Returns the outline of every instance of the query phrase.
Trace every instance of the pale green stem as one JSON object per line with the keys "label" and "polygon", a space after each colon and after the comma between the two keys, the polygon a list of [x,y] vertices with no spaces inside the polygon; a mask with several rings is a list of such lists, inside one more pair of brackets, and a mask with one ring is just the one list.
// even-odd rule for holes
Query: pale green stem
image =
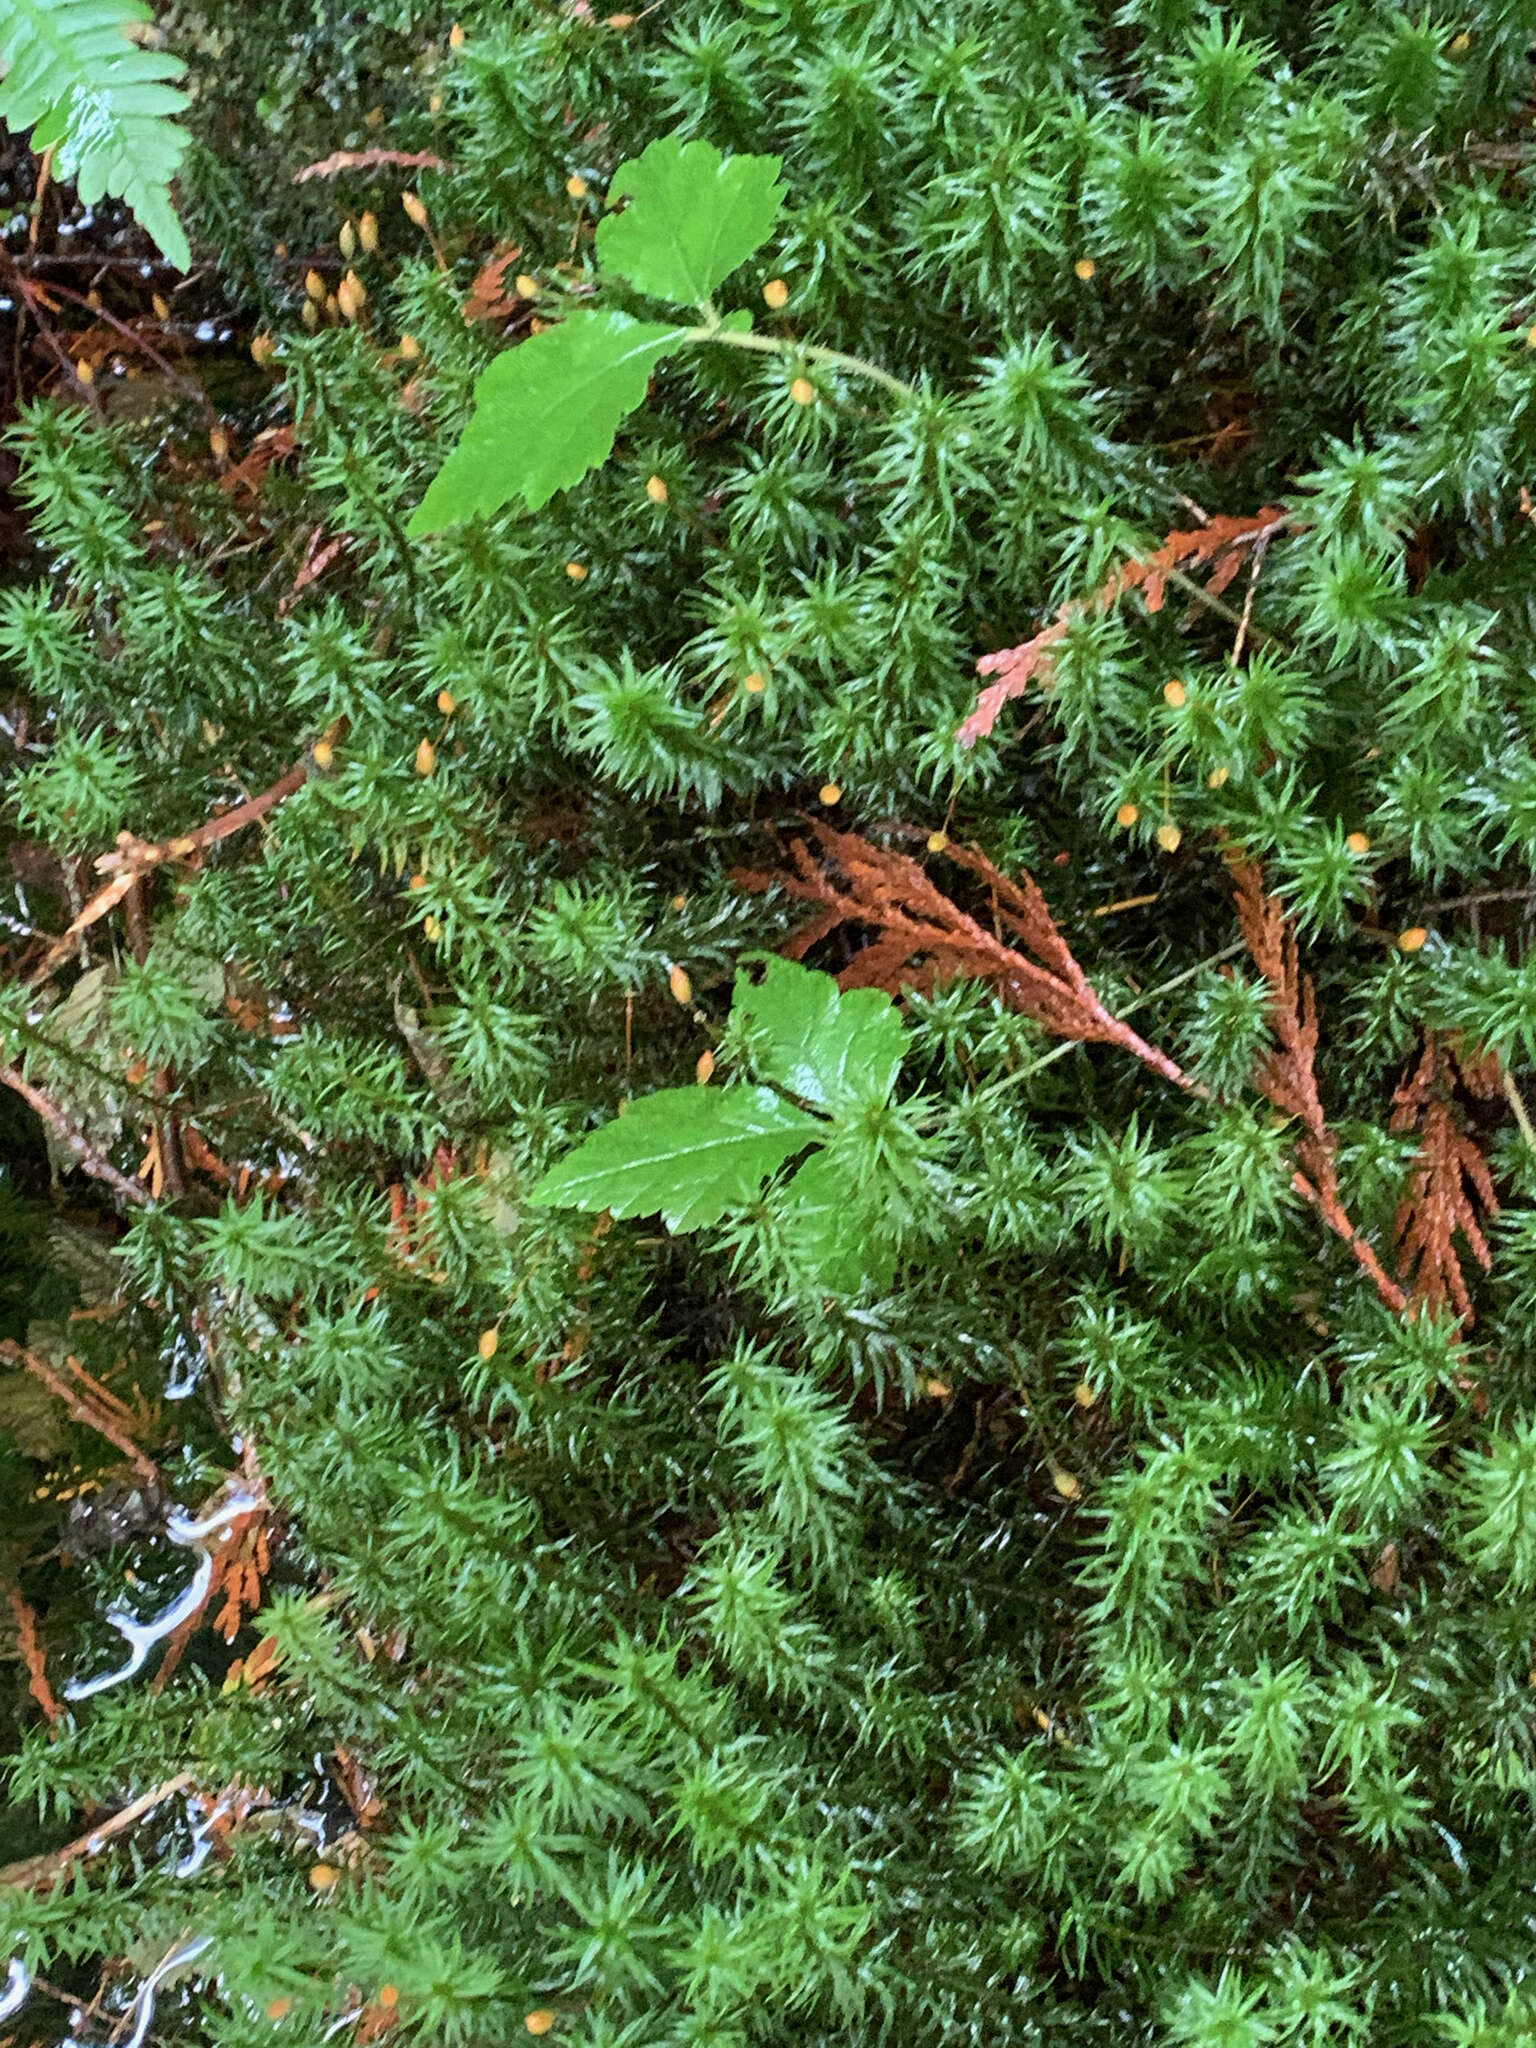
{"label": "pale green stem", "polygon": [[742,332],[712,325],[685,331],[689,341],[720,343],[752,351],[801,358],[839,368],[880,384],[901,397],[911,399],[917,396],[915,388],[875,365],[853,356],[820,345],[791,341],[752,332]]}

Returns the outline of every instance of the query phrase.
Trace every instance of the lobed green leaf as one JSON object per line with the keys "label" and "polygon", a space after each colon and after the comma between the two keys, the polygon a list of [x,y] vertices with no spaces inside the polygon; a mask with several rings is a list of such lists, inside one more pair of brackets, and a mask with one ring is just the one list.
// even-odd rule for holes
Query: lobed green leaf
{"label": "lobed green leaf", "polygon": [[609,188],[610,201],[627,195],[632,203],[622,212],[606,216],[597,229],[596,246],[600,263],[646,295],[681,304],[704,305],[718,284],[758,248],[770,233],[782,206],[783,190],[777,182],[782,161],[776,156],[725,156],[706,140],[683,143],[677,135],[658,138],[638,158],[620,166]]}
{"label": "lobed green leaf", "polygon": [[602,1127],[544,1176],[529,1197],[535,1205],[610,1211],[619,1218],[660,1212],[670,1231],[689,1231],[717,1222],[726,1210],[752,1201],[769,1175],[808,1144],[819,1142],[825,1126],[769,1089],[688,1087],[661,1091],[633,1101],[626,1115]]}

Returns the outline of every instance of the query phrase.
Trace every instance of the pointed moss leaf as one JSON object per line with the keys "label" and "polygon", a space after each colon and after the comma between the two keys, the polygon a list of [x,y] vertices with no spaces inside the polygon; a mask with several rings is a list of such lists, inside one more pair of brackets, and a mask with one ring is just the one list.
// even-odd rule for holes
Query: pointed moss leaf
{"label": "pointed moss leaf", "polygon": [[674,135],[654,141],[639,158],[619,166],[609,189],[610,200],[627,195],[632,203],[623,212],[606,216],[596,232],[599,262],[648,295],[680,304],[703,305],[719,284],[764,242],[779,214],[784,191],[777,182],[782,160],[771,156],[724,156],[706,140],[684,143]]}
{"label": "pointed moss leaf", "polygon": [[529,1198],[538,1205],[612,1211],[619,1218],[660,1212],[669,1229],[682,1232],[717,1222],[726,1209],[752,1202],[767,1177],[793,1155],[821,1138],[826,1126],[764,1087],[685,1087],[636,1098],[626,1115],[600,1128],[544,1176]]}
{"label": "pointed moss leaf", "polygon": [[687,339],[682,329],[638,321],[616,311],[577,313],[495,357],[476,384],[476,408],[461,439],[437,475],[408,525],[411,536],[430,534],[519,498],[534,510],[607,459],[622,419],[644,401],[652,369]]}
{"label": "pointed moss leaf", "polygon": [[743,1021],[757,1071],[817,1108],[831,1112],[886,1102],[894,1086],[905,1048],[906,1029],[891,999],[877,990],[839,991],[835,979],[774,956],[762,958],[760,982],[739,971],[734,992],[733,1015]]}
{"label": "pointed moss leaf", "polygon": [[853,1294],[868,1282],[880,1290],[889,1286],[894,1273],[894,1255],[890,1244],[870,1235],[863,1206],[852,1198],[833,1157],[820,1150],[803,1163],[778,1198],[778,1209],[793,1249],[805,1263],[817,1285],[833,1293]]}

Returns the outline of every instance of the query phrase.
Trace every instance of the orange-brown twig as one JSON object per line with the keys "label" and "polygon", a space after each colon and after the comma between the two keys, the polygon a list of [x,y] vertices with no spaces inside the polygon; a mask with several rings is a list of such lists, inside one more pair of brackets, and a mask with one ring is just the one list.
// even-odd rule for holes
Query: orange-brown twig
{"label": "orange-brown twig", "polygon": [[436,170],[445,173],[452,167],[440,157],[431,151],[409,152],[386,148],[372,148],[361,150],[340,150],[324,159],[308,164],[293,175],[295,184],[319,178],[329,178],[344,171],[392,167]]}
{"label": "orange-brown twig", "polygon": [[[1149,612],[1161,610],[1170,578],[1181,578],[1181,565],[1215,565],[1204,591],[1213,598],[1227,588],[1252,550],[1263,548],[1291,524],[1291,515],[1282,507],[1268,505],[1253,517],[1218,516],[1197,529],[1171,532],[1151,555],[1133,557],[1092,593],[1062,605],[1052,621],[1024,643],[983,656],[977,663],[978,675],[999,679],[980,691],[974,707],[958,729],[957,738],[965,747],[990,734],[1004,705],[1023,693],[1033,675],[1050,676],[1055,648],[1076,620],[1110,610],[1128,592],[1142,587]],[[1251,609],[1243,629],[1245,638],[1251,624]]]}
{"label": "orange-brown twig", "polygon": [[95,861],[97,871],[111,876],[53,944],[30,979],[43,980],[71,951],[78,936],[110,912],[144,876],[168,861],[186,861],[264,816],[303,786],[309,771],[307,760],[294,766],[270,788],[186,834],[158,843],[143,842],[127,832],[121,835],[116,849]]}
{"label": "orange-brown twig", "polygon": [[7,1579],[3,1584],[17,1630],[19,1650],[28,1674],[28,1688],[52,1728],[62,1721],[62,1711],[47,1678],[45,1656],[38,1633],[36,1613],[17,1585]]}
{"label": "orange-brown twig", "polygon": [[151,1483],[159,1480],[159,1469],[141,1448],[115,1411],[123,1407],[74,1360],[69,1361],[77,1384],[72,1385],[46,1358],[11,1339],[0,1341],[0,1357],[25,1368],[60,1401],[75,1420],[105,1438],[125,1457],[139,1477]]}
{"label": "orange-brown twig", "polygon": [[948,855],[986,884],[995,922],[1020,941],[1014,948],[986,929],[942,892],[915,860],[813,821],[809,825],[822,859],[801,839],[791,849],[796,872],[786,875],[740,874],[736,878],[752,889],[780,885],[793,897],[823,906],[783,950],[794,959],[839,926],[867,926],[877,934],[838,976],[842,987],[918,988],[957,974],[984,980],[1006,1003],[1065,1039],[1116,1045],[1186,1092],[1205,1093],[1165,1052],[1149,1043],[1105,1007],[1058,929],[1040,888],[1027,873],[1018,883],[1003,875],[979,850],[950,845]]}
{"label": "orange-brown twig", "polygon": [[1292,1184],[1348,1246],[1386,1305],[1401,1313],[1408,1305],[1407,1295],[1385,1271],[1373,1247],[1356,1231],[1340,1196],[1335,1165],[1336,1141],[1327,1123],[1314,1071],[1319,1028],[1312,979],[1300,972],[1296,936],[1278,899],[1265,894],[1258,865],[1240,857],[1230,860],[1240,925],[1250,954],[1269,986],[1271,1020],[1277,1043],[1260,1061],[1254,1083],[1298,1128],[1294,1146],[1298,1163]]}

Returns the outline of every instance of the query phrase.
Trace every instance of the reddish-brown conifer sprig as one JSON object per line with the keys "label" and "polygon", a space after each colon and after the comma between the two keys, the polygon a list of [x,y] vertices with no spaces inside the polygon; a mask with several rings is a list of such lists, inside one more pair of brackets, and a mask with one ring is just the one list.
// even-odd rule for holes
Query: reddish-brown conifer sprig
{"label": "reddish-brown conifer sprig", "polygon": [[[926,989],[957,975],[985,981],[1007,1005],[1068,1041],[1113,1044],[1189,1094],[1209,1092],[1167,1055],[1107,1009],[1074,956],[1033,877],[1008,878],[979,850],[950,843],[946,854],[986,884],[995,929],[990,931],[943,892],[917,860],[809,819],[808,836],[792,843],[790,872],[738,872],[735,880],[754,891],[780,886],[793,898],[819,907],[781,950],[797,960],[835,931],[849,926],[874,932],[837,976],[842,988]],[[1293,1186],[1347,1246],[1387,1307],[1400,1314],[1410,1309],[1410,1295],[1386,1270],[1373,1246],[1358,1232],[1342,1200],[1336,1170],[1337,1141],[1328,1124],[1314,1069],[1319,1035],[1314,986],[1301,971],[1296,935],[1280,901],[1265,892],[1259,866],[1237,852],[1228,857],[1243,941],[1269,988],[1275,1044],[1259,1061],[1254,1084],[1296,1127]],[[1440,1248],[1449,1228],[1461,1227],[1477,1253],[1483,1240],[1466,1230],[1470,1202],[1451,1199],[1442,1160],[1452,1161],[1480,1195],[1485,1185],[1462,1149],[1449,1150],[1438,1119],[1427,1159],[1398,1230],[1405,1256],[1411,1245],[1425,1287],[1412,1300],[1427,1299],[1438,1275],[1455,1300],[1455,1284]]]}
{"label": "reddish-brown conifer sprig", "polygon": [[1413,1300],[1436,1312],[1449,1301],[1464,1324],[1475,1315],[1455,1241],[1458,1233],[1485,1272],[1491,1268],[1492,1256],[1481,1223],[1482,1215],[1497,1216],[1499,1205],[1486,1158],[1462,1124],[1450,1095],[1458,1078],[1470,1094],[1487,1101],[1502,1092],[1498,1062],[1490,1057],[1475,1060],[1430,1032],[1417,1070],[1396,1090],[1391,1128],[1395,1132],[1419,1131],[1419,1150],[1413,1176],[1395,1221],[1399,1273],[1412,1284]]}
{"label": "reddish-brown conifer sprig", "polygon": [[1267,506],[1251,517],[1220,515],[1197,529],[1171,532],[1151,555],[1132,557],[1093,592],[1062,605],[1052,621],[1024,643],[985,655],[977,662],[977,674],[998,679],[979,692],[975,705],[956,733],[965,747],[990,734],[1004,705],[1024,693],[1032,677],[1050,678],[1055,648],[1078,619],[1108,611],[1127,593],[1141,587],[1149,613],[1161,610],[1169,578],[1187,566],[1213,566],[1204,590],[1217,598],[1235,578],[1245,561],[1291,524],[1291,516],[1283,507]]}
{"label": "reddish-brown conifer sprig", "polygon": [[737,875],[748,888],[783,887],[789,895],[822,908],[782,949],[797,960],[826,935],[844,926],[867,927],[877,934],[838,975],[841,987],[929,988],[950,977],[965,976],[986,981],[1005,1003],[1065,1039],[1116,1045],[1183,1090],[1204,1093],[1175,1061],[1106,1009],[1057,926],[1041,890],[1028,873],[1015,883],[978,850],[950,843],[946,855],[986,884],[994,922],[1019,940],[1013,947],[954,903],[912,858],[812,820],[808,825],[822,859],[803,838],[792,845],[793,873]]}
{"label": "reddish-brown conifer sprig", "polygon": [[1276,1042],[1261,1058],[1253,1080],[1260,1091],[1296,1125],[1294,1186],[1349,1248],[1387,1306],[1400,1313],[1409,1306],[1408,1296],[1386,1271],[1373,1247],[1357,1232],[1340,1196],[1335,1161],[1337,1141],[1329,1128],[1317,1084],[1315,1062],[1319,1032],[1312,978],[1301,973],[1296,935],[1280,901],[1264,891],[1259,866],[1240,855],[1229,858],[1240,925],[1248,950],[1271,992],[1270,1015]]}

